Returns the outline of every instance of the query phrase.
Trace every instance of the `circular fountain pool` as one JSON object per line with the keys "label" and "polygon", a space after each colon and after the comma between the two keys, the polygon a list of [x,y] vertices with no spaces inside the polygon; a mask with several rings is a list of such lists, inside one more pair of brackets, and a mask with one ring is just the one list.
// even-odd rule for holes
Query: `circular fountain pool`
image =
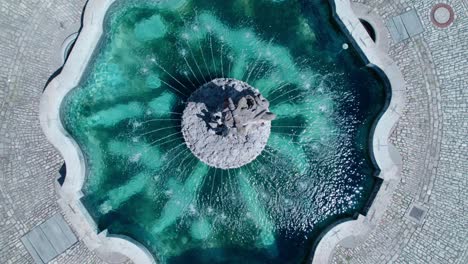
{"label": "circular fountain pool", "polygon": [[[334,23],[328,2],[316,0],[240,1],[177,0],[173,1],[118,1],[109,9],[100,45],[79,85],[69,93],[63,102],[61,112],[63,125],[79,145],[86,159],[87,171],[83,202],[101,230],[108,229],[110,233],[127,235],[146,246],[159,262],[164,263],[300,263],[308,258],[321,232],[338,220],[353,217],[364,211],[374,187],[377,168],[373,165],[369,144],[372,126],[385,104],[384,85],[380,78],[362,62],[357,51],[350,46],[343,50],[343,44],[350,42]],[[263,122],[268,132],[253,139],[254,143],[262,142],[257,152],[235,165],[217,165],[196,154],[183,136],[193,131],[191,126],[184,126],[185,111],[193,101],[189,98],[204,84],[223,78],[239,80],[255,87],[270,104],[265,109],[274,113],[277,118]],[[238,157],[243,153],[232,151],[232,155]]]}

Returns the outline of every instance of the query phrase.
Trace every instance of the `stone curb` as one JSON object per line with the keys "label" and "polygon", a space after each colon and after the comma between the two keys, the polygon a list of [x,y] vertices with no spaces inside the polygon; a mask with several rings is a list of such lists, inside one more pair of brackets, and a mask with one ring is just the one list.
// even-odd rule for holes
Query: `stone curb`
{"label": "stone curb", "polygon": [[[386,76],[391,90],[391,98],[387,108],[378,121],[375,127],[372,142],[372,148],[375,161],[381,171],[378,177],[382,179],[383,183],[372,204],[366,216],[359,215],[357,219],[341,223],[328,230],[317,244],[312,260],[312,264],[320,264],[329,263],[335,248],[339,244],[348,247],[353,247],[364,240],[382,217],[394,191],[400,179],[400,173],[402,169],[401,159],[396,149],[389,141],[390,136],[404,109],[405,103],[405,96],[404,92],[405,82],[402,74],[395,62],[372,40],[354,12],[350,0],[330,0],[332,5],[334,17],[356,46],[362,53],[361,55],[369,67]],[[371,21],[379,16],[376,15],[367,15],[366,17],[377,32],[386,32],[383,21]]]}
{"label": "stone curb", "polygon": [[103,25],[107,11],[115,0],[90,0],[85,9],[82,22],[83,26],[68,60],[64,65],[61,73],[48,84],[41,99],[39,112],[41,126],[47,138],[59,151],[64,159],[67,166],[67,173],[65,181],[58,193],[60,197],[59,204],[78,236],[86,245],[89,249],[94,250],[98,248],[102,251],[111,253],[116,252],[124,255],[135,263],[144,264],[155,263],[154,258],[145,247],[127,236],[108,235],[107,229],[98,234],[98,227],[80,200],[83,195],[81,190],[86,178],[85,159],[78,145],[63,127],[60,118],[60,106],[67,93],[79,84],[81,77],[85,71],[95,49],[99,43],[103,30]]}

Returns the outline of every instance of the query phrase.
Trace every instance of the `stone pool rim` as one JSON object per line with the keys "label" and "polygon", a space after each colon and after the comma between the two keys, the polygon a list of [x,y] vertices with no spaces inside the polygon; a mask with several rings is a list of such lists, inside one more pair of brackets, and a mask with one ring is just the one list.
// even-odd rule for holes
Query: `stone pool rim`
{"label": "stone pool rim", "polygon": [[[61,154],[67,166],[67,175],[62,187],[58,189],[59,203],[66,217],[71,223],[80,240],[84,242],[89,249],[123,254],[135,263],[156,263],[154,257],[143,245],[127,236],[117,235],[109,235],[106,229],[99,233],[96,224],[80,200],[83,196],[82,189],[86,176],[86,162],[80,147],[63,127],[60,116],[60,106],[65,96],[78,85],[90,62],[100,42],[103,31],[103,26],[108,10],[116,0],[88,0],[84,9],[82,17],[82,26],[75,44],[60,73],[48,83],[41,98],[39,116],[42,129],[47,138]],[[376,45],[369,36],[352,9],[350,0],[329,0],[335,21],[341,26],[344,34],[348,35],[350,41],[357,48],[367,65],[387,76],[391,91],[391,97],[386,110],[375,123],[372,139],[372,152],[375,163],[380,170],[378,177],[382,179],[386,188],[380,188],[373,201],[366,216],[359,214],[356,219],[347,221],[343,219],[332,225],[322,233],[316,244],[311,259],[312,263],[328,263],[335,247],[339,244],[354,244],[366,236],[382,216],[399,179],[401,168],[398,152],[388,141],[404,107],[404,80],[398,67],[383,51],[378,49]]]}

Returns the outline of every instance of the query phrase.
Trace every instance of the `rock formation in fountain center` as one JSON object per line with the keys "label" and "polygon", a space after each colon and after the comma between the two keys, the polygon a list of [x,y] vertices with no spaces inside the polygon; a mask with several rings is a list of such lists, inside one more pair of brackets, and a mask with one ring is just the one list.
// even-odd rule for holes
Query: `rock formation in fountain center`
{"label": "rock formation in fountain center", "polygon": [[254,160],[263,150],[270,134],[271,122],[276,116],[269,111],[269,102],[255,89],[246,83],[235,79],[218,78],[202,86],[193,93],[188,100],[182,119],[182,131],[186,144],[198,158],[210,166],[225,169],[240,167]]}
{"label": "rock formation in fountain center", "polygon": [[245,140],[245,137],[250,129],[254,129],[258,126],[274,119],[275,115],[268,111],[269,103],[259,92],[252,94],[253,95],[248,94],[241,96],[237,103],[234,103],[233,98],[229,97],[224,98],[224,102],[214,113],[210,112],[206,112],[205,120],[208,122],[208,131],[219,135],[228,136],[232,135],[240,140]]}

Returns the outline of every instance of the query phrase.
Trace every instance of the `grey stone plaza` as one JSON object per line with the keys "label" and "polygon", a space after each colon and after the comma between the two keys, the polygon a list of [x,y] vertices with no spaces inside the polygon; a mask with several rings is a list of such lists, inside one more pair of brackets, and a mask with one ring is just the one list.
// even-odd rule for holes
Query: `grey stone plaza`
{"label": "grey stone plaza", "polygon": [[[403,110],[391,107],[388,112],[400,118],[388,141],[378,141],[375,151],[383,150],[391,154],[401,168],[399,181],[394,183],[384,182],[381,190],[394,189],[385,199],[386,204],[373,222],[375,211],[370,210],[368,217],[369,232],[363,235],[341,237],[341,230],[331,230],[328,239],[339,241],[336,246],[328,249],[331,255],[315,259],[314,263],[367,263],[468,263],[468,4],[467,0],[352,0],[352,7],[356,16],[369,22],[376,31],[376,46],[396,63],[403,76],[405,85],[394,89],[394,94],[403,94],[406,100]],[[0,6],[0,263],[57,263],[61,264],[102,263],[134,263],[120,252],[114,253],[97,246],[91,250],[86,241],[92,240],[73,228],[68,211],[74,211],[58,196],[60,169],[64,163],[63,158],[45,137],[39,119],[39,107],[44,88],[50,79],[63,64],[65,56],[80,29],[85,0],[1,0]],[[50,243],[40,248],[34,246],[35,240]]]}

